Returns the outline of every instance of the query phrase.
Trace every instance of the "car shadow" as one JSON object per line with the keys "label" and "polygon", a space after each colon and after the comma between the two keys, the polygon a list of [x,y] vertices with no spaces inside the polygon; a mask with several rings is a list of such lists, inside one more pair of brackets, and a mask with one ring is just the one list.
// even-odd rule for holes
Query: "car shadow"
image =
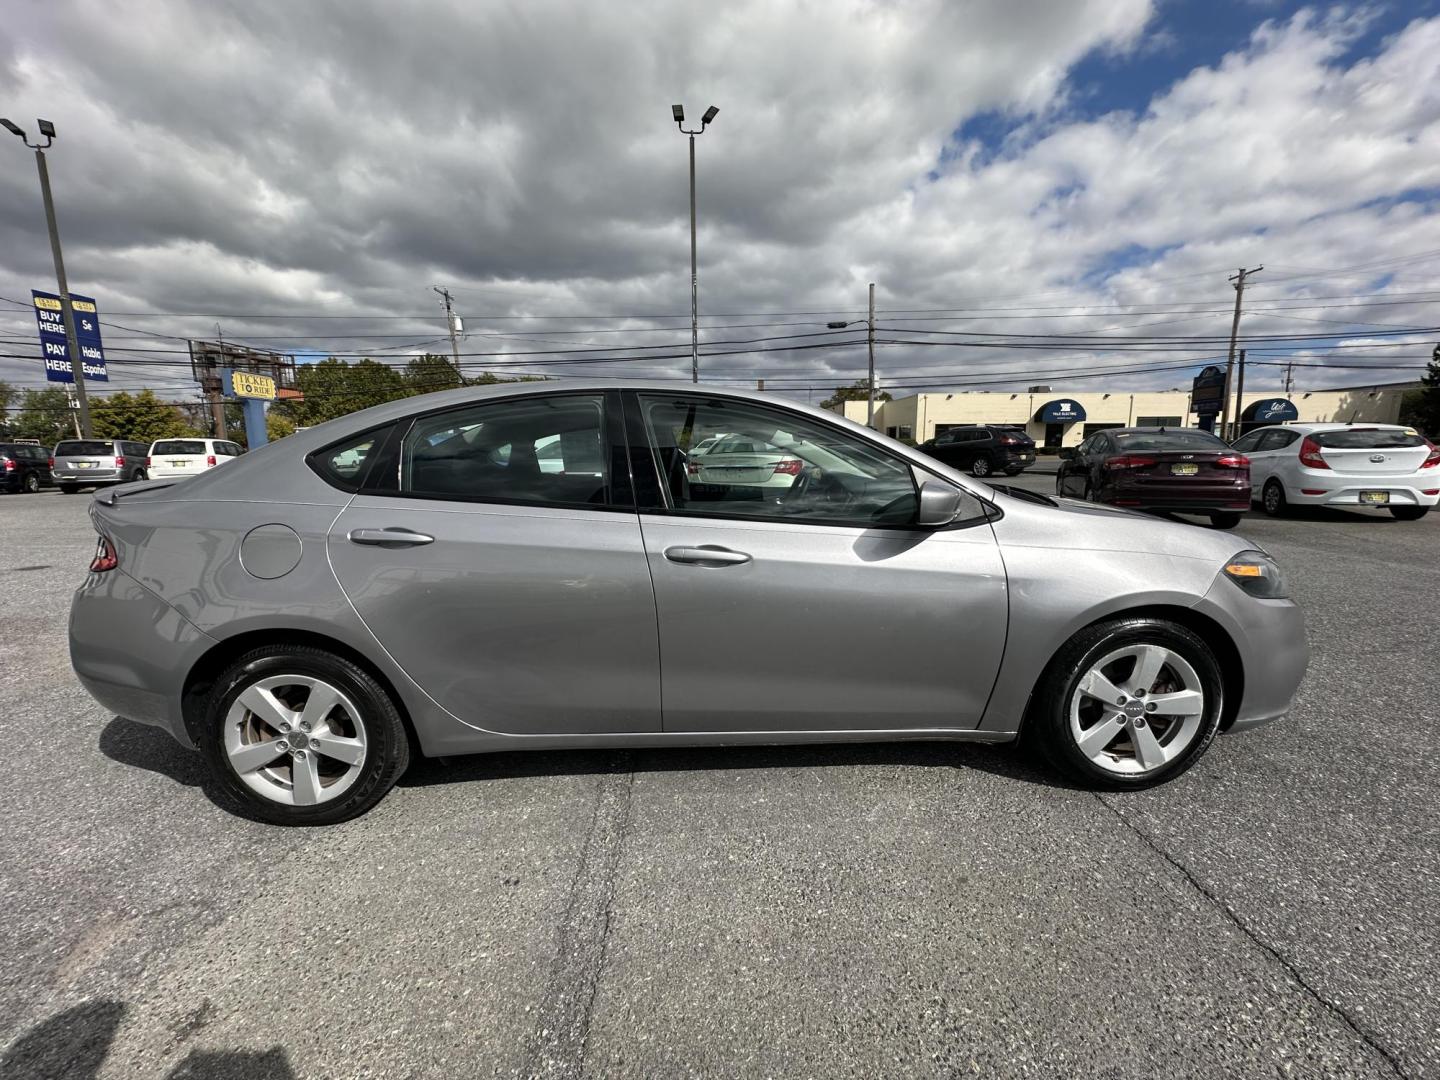
{"label": "car shadow", "polygon": [[894,742],[773,746],[666,747],[633,749],[511,751],[443,758],[416,758],[399,782],[401,786],[416,787],[497,779],[632,772],[670,772],[887,766],[921,768],[972,769],[1019,782],[1063,790],[1081,790],[1036,760],[1032,754],[1014,746],[953,742]]}
{"label": "car shadow", "polygon": [[212,804],[228,813],[258,823],[266,823],[242,804],[231,799],[213,780],[199,753],[185,748],[164,730],[114,715],[99,734],[98,748],[104,756],[120,764],[159,774],[181,785],[197,788]]}
{"label": "car shadow", "polygon": [[[34,1025],[11,1042],[0,1057],[0,1077],[25,1078],[29,1080],[96,1080],[127,1010],[124,1003],[106,998],[75,1006]],[[193,1050],[164,1076],[169,1080],[295,1080],[285,1050],[278,1046],[264,1051],[239,1050],[227,1051]]]}

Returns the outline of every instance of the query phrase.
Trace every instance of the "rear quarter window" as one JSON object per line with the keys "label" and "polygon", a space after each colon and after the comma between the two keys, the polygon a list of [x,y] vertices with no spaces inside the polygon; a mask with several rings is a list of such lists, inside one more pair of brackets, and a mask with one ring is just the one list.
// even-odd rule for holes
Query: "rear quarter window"
{"label": "rear quarter window", "polygon": [[372,462],[372,456],[384,442],[390,428],[388,426],[351,437],[310,454],[306,459],[308,466],[328,483],[344,491],[358,492],[365,477],[368,467]]}

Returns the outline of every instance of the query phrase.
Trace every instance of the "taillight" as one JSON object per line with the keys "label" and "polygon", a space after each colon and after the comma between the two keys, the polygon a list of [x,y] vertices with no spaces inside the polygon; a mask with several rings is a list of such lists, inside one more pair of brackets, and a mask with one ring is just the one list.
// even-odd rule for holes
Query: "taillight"
{"label": "taillight", "polygon": [[122,456],[116,456],[114,459],[114,468],[120,469],[124,467],[125,463],[125,458]]}
{"label": "taillight", "polygon": [[1330,466],[1326,463],[1321,455],[1319,444],[1311,436],[1306,436],[1302,441],[1299,454],[1300,463],[1307,467],[1315,469],[1329,470]]}
{"label": "taillight", "polygon": [[1149,467],[1155,465],[1157,460],[1153,457],[1134,455],[1119,455],[1106,458],[1103,466],[1113,469],[1125,469]]}
{"label": "taillight", "polygon": [[96,551],[89,568],[91,572],[101,573],[115,569],[118,565],[118,559],[115,549],[107,537],[99,536]]}
{"label": "taillight", "polygon": [[787,459],[777,462],[771,463],[770,468],[772,468],[774,474],[793,475],[791,476],[799,475],[803,467],[803,462],[798,459]]}
{"label": "taillight", "polygon": [[145,466],[148,471],[152,466],[152,457],[147,455],[145,459]]}
{"label": "taillight", "polygon": [[700,475],[700,465],[692,461],[687,463],[687,474],[692,477]]}
{"label": "taillight", "polygon": [[207,467],[214,467],[217,463],[216,455],[208,455],[206,461]]}
{"label": "taillight", "polygon": [[13,460],[7,459],[5,462],[5,471],[9,472],[15,470],[17,466]]}
{"label": "taillight", "polygon": [[53,470],[55,462],[53,455],[49,459],[49,468]]}
{"label": "taillight", "polygon": [[1250,466],[1250,460],[1244,455],[1233,454],[1222,456],[1216,460],[1215,465],[1220,468],[1235,469],[1248,469]]}
{"label": "taillight", "polygon": [[1420,467],[1422,469],[1434,468],[1440,465],[1440,448],[1427,440],[1427,444],[1430,448],[1430,453]]}

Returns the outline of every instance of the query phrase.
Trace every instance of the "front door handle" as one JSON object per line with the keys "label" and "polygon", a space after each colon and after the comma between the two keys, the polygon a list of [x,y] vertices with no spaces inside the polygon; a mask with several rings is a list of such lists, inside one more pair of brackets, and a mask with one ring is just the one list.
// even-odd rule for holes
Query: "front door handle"
{"label": "front door handle", "polygon": [[361,545],[391,547],[403,547],[431,544],[436,539],[432,536],[397,527],[382,529],[359,528],[351,530],[346,536],[350,542]]}
{"label": "front door handle", "polygon": [[665,549],[664,555],[667,560],[678,563],[715,566],[742,564],[751,561],[751,555],[717,546],[684,547],[678,546]]}

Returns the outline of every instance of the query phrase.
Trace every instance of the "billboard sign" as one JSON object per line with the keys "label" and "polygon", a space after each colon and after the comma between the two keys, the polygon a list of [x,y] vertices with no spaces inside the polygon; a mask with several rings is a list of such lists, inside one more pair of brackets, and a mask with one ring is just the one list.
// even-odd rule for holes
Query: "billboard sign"
{"label": "billboard sign", "polygon": [[221,373],[226,385],[225,392],[227,397],[250,398],[264,400],[275,400],[277,396],[277,383],[272,377],[256,373],[237,370]]}
{"label": "billboard sign", "polygon": [[1213,416],[1221,413],[1226,379],[1224,370],[1216,366],[1207,366],[1194,378],[1192,386],[1191,407],[1196,414],[1202,416]]}
{"label": "billboard sign", "polygon": [[[47,381],[73,383],[75,379],[64,325],[61,297],[57,294],[32,290],[32,300],[38,324]],[[109,382],[101,338],[97,306],[94,299],[71,293],[77,341],[81,353],[84,376],[87,380]]]}

